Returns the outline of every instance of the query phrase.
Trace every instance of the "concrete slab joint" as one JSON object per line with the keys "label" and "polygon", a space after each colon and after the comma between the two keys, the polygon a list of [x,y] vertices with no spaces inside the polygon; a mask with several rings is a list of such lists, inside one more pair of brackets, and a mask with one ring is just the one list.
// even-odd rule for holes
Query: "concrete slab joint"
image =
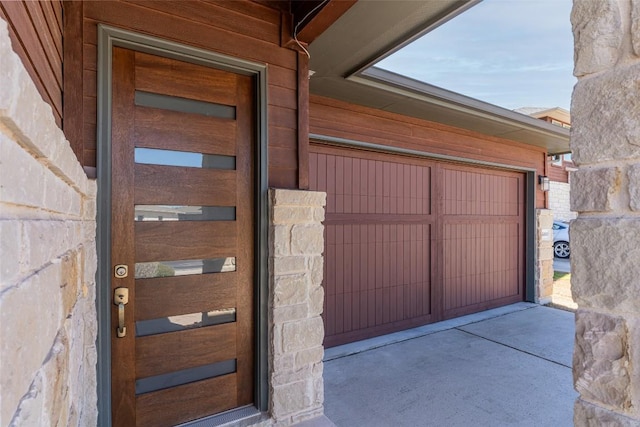
{"label": "concrete slab joint", "polygon": [[270,369],[271,413],[273,424],[284,426],[315,418],[323,415],[324,392],[322,375],[324,350],[323,346],[324,330],[321,316],[324,297],[322,285],[323,268],[324,230],[321,222],[324,218],[325,193],[293,190],[271,189],[269,194],[271,215],[270,234],[270,299]]}

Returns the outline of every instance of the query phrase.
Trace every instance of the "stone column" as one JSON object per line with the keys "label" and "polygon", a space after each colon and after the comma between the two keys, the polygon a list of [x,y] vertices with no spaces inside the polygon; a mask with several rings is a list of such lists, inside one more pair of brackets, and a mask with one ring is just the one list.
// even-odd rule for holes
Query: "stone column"
{"label": "stone column", "polygon": [[553,261],[554,257],[553,248],[553,211],[546,209],[538,209],[536,212],[536,276],[536,301],[540,304],[545,304],[550,303],[553,292]]}
{"label": "stone column", "polygon": [[324,242],[323,233],[324,208],[326,193],[316,192],[273,189],[270,193],[271,212],[270,243],[270,267],[271,271],[270,288],[270,369],[271,415],[276,425],[287,425],[323,415],[323,349],[324,330],[321,315],[323,309],[324,291],[322,287]]}
{"label": "stone column", "polygon": [[575,40],[575,64],[574,73],[579,80],[573,93],[571,146],[574,160],[579,167],[571,179],[571,209],[580,213],[571,226],[572,293],[579,307],[576,316],[576,338],[573,366],[575,388],[580,394],[575,406],[574,423],[580,426],[640,426],[640,0],[575,0],[571,18]]}
{"label": "stone column", "polygon": [[96,346],[97,321],[95,303],[96,243],[96,183],[87,178],[63,133],[57,126],[50,106],[44,102],[18,56],[13,52],[6,22],[0,18],[0,391],[0,426],[95,426],[97,421]]}

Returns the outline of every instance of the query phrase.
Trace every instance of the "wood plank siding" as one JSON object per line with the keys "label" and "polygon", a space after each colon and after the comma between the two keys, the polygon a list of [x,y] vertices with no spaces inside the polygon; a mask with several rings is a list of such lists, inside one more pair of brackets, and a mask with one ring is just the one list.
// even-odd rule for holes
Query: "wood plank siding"
{"label": "wood plank siding", "polygon": [[[427,121],[312,95],[310,101],[309,125],[311,134],[318,134],[378,144],[479,161],[490,162],[518,167],[535,169],[537,175],[545,175],[546,167],[546,153],[545,149]],[[538,189],[536,193],[536,208],[545,208],[545,193]]]}
{"label": "wood plank siding", "polygon": [[566,169],[565,163],[560,166],[554,164],[550,162],[548,169],[548,176],[551,181],[559,182],[564,183],[569,183],[569,173]]}
{"label": "wood plank siding", "polygon": [[62,2],[58,0],[40,1],[30,1],[25,2],[11,1],[0,1],[0,18],[5,19],[9,25],[9,33],[12,43],[13,50],[18,54],[42,97],[52,108],[57,124],[62,127],[63,89],[62,67],[63,51],[63,40],[62,33],[63,25]]}
{"label": "wood plank siding", "polygon": [[97,24],[101,23],[205,49],[234,57],[268,64],[267,79],[268,89],[269,186],[295,189],[298,185],[298,106],[300,101],[298,94],[298,67],[306,69],[306,57],[299,56],[296,51],[281,47],[281,26],[287,13],[283,11],[281,2],[220,1],[123,1],[77,2],[70,1],[64,3],[69,13],[65,37],[83,42],[68,45],[72,52],[65,53],[65,58],[76,64],[64,64],[82,77],[64,101],[81,108],[81,119],[65,127],[65,133],[70,137],[83,166],[96,167],[96,157]]}

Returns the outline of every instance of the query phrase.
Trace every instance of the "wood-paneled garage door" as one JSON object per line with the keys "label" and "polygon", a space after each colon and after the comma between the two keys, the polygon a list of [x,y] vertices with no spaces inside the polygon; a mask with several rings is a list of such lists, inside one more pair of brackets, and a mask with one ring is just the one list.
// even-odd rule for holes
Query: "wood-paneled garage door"
{"label": "wood-paneled garage door", "polygon": [[310,182],[312,190],[327,191],[325,230],[325,347],[337,345],[524,300],[525,199],[525,177],[523,173],[337,147],[312,145],[310,157]]}

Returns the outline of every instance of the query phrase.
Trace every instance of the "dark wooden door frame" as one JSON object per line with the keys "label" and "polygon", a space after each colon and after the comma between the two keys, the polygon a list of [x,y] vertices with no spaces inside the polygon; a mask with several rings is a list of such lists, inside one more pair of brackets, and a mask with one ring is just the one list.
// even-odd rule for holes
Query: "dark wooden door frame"
{"label": "dark wooden door frame", "polygon": [[253,77],[256,84],[256,108],[255,187],[256,224],[255,235],[255,321],[256,350],[255,359],[255,407],[241,408],[234,414],[223,414],[226,420],[251,416],[261,417],[260,411],[266,411],[268,406],[267,359],[268,340],[267,321],[268,283],[267,256],[268,216],[267,181],[267,69],[265,64],[259,64],[150,36],[99,24],[98,29],[98,72],[97,149],[98,155],[97,232],[96,241],[98,253],[96,304],[98,325],[97,352],[97,366],[99,426],[111,426],[111,343],[111,321],[110,317],[112,298],[110,289],[111,273],[111,137],[112,53],[113,47],[121,47],[150,54],[206,66]]}

